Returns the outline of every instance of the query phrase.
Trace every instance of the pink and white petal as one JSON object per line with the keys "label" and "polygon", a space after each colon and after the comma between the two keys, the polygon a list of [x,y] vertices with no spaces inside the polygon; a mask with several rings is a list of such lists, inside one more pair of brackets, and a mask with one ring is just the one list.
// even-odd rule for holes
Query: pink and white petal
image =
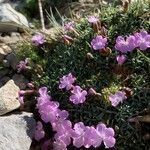
{"label": "pink and white petal", "polygon": [[147,48],[147,46],[146,41],[145,43],[141,43],[140,46],[140,50],[146,50]]}
{"label": "pink and white petal", "polygon": [[66,146],[67,147],[68,146],[64,145],[66,144],[61,141],[57,141],[55,142],[54,142],[53,146],[53,150],[67,150]]}
{"label": "pink and white petal", "polygon": [[93,139],[92,146],[96,148],[100,146],[102,142],[102,140],[101,135],[100,137],[98,130],[96,133],[92,134]]}
{"label": "pink and white petal", "polygon": [[39,89],[39,91],[40,95],[44,95],[47,94],[48,89],[46,88],[48,87],[43,87]]}
{"label": "pink and white petal", "polygon": [[84,95],[81,95],[80,100],[79,98],[80,102],[81,103],[85,102],[86,98]]}
{"label": "pink and white petal", "polygon": [[74,138],[73,141],[73,145],[78,148],[82,147],[84,143],[84,139],[81,135],[79,138]]}
{"label": "pink and white petal", "polygon": [[63,84],[59,84],[59,89],[62,89],[66,87],[66,85],[62,83]]}
{"label": "pink and white petal", "polygon": [[106,129],[106,125],[102,123],[99,123],[96,128],[96,129],[99,133],[100,134],[104,134]]}
{"label": "pink and white petal", "polygon": [[83,122],[79,122],[75,124],[74,127],[75,132],[80,135],[83,134],[86,128]]}
{"label": "pink and white petal", "polygon": [[83,90],[82,93],[82,95],[86,96],[87,95],[87,91]]}
{"label": "pink and white petal", "polygon": [[76,95],[71,95],[69,99],[71,101],[74,103],[75,102],[77,98]]}
{"label": "pink and white petal", "polygon": [[69,115],[68,111],[64,110],[63,110],[59,112],[59,117],[62,119],[66,119]]}
{"label": "pink and white petal", "polygon": [[115,143],[116,143],[116,139],[113,137],[109,137],[104,140],[104,144],[106,148],[110,148],[114,147]]}
{"label": "pink and white petal", "polygon": [[116,135],[115,134],[114,129],[112,128],[107,128],[105,131],[105,136],[107,137]]}

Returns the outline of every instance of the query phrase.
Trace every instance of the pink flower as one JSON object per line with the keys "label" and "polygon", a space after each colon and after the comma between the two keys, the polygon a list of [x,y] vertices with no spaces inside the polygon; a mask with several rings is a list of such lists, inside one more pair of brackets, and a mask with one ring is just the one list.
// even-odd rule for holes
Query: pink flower
{"label": "pink flower", "polygon": [[88,18],[88,22],[91,23],[95,24],[98,23],[99,19],[97,17],[93,16],[89,16]]}
{"label": "pink flower", "polygon": [[74,103],[75,104],[83,103],[86,99],[87,91],[86,91],[80,88],[82,87],[79,86],[74,86],[72,92],[71,90],[72,95],[70,97],[70,101]]}
{"label": "pink flower", "polygon": [[67,145],[62,141],[58,140],[54,142],[53,146],[53,150],[67,150]]}
{"label": "pink flower", "polygon": [[74,128],[74,133],[72,134],[73,138],[73,145],[78,148],[82,147],[84,144],[84,136],[86,128],[85,125],[81,122],[79,122],[75,124],[73,130]]}
{"label": "pink flower", "polygon": [[91,45],[94,50],[100,50],[104,48],[105,48],[107,42],[107,38],[103,38],[102,36],[96,36],[96,38],[95,38],[91,41]]}
{"label": "pink flower", "polygon": [[130,36],[125,39],[124,37],[120,36],[118,36],[116,40],[115,49],[123,53],[125,53],[133,51],[136,47],[137,45],[136,44],[136,40],[134,36]]}
{"label": "pink flower", "polygon": [[20,61],[18,65],[17,66],[17,71],[19,74],[22,70],[23,71],[27,69],[28,59],[27,57],[24,61]]}
{"label": "pink flower", "polygon": [[44,35],[41,34],[41,33],[37,33],[39,34],[34,35],[31,40],[36,46],[39,46],[45,43],[45,39]]}
{"label": "pink flower", "polygon": [[72,20],[72,22],[67,22],[69,23],[64,24],[64,30],[66,31],[70,31],[74,29],[75,24]]}
{"label": "pink flower", "polygon": [[48,123],[46,122],[52,122],[56,120],[56,115],[57,117],[59,104],[58,102],[51,101],[51,97],[49,96],[47,92],[47,88],[45,87],[43,87],[39,89],[40,97],[38,97],[37,102],[37,107],[39,112],[41,116],[41,118],[44,122]]}
{"label": "pink flower", "polygon": [[113,128],[107,128],[105,124],[101,123],[99,124],[98,124],[96,128],[97,134],[98,135],[94,142],[94,146],[93,144],[94,147],[99,147],[101,144],[103,140],[103,142],[106,148],[109,148],[114,147],[114,146],[116,142],[115,138],[114,137],[114,133],[115,135]]}
{"label": "pink flower", "polygon": [[38,141],[40,141],[43,137],[44,139],[45,133],[46,132],[44,132],[42,123],[39,121],[37,123],[36,129],[34,134],[34,138]]}
{"label": "pink flower", "polygon": [[57,125],[56,132],[57,132],[54,137],[56,141],[61,141],[66,145],[70,145],[71,141],[72,126],[72,123],[68,120],[63,120],[62,122]]}
{"label": "pink flower", "polygon": [[52,126],[54,131],[57,131],[62,122],[67,119],[69,115],[68,111],[64,110],[60,111],[62,110],[58,109],[55,121],[51,122]]}
{"label": "pink flower", "polygon": [[110,103],[111,101],[112,106],[116,107],[119,103],[123,103],[124,100],[127,99],[127,98],[124,92],[120,91],[116,92],[114,95],[110,95],[109,97]]}
{"label": "pink flower", "polygon": [[137,48],[138,46],[140,50],[147,50],[145,49],[150,48],[150,34],[147,33],[147,31],[142,31],[139,33],[135,33],[134,35],[136,40],[137,46]]}
{"label": "pink flower", "polygon": [[24,97],[25,91],[24,90],[20,90],[18,93],[19,97],[18,95],[18,99],[21,105],[22,104],[23,106],[24,102]]}
{"label": "pink flower", "polygon": [[128,58],[124,55],[118,55],[116,58],[117,61],[119,65],[125,64],[124,63],[127,59]]}
{"label": "pink flower", "polygon": [[73,76],[70,72],[69,74],[64,76],[61,78],[60,79],[59,89],[67,88],[66,89],[66,90],[70,90],[71,89],[73,85],[71,85],[75,82],[76,78],[74,77]]}

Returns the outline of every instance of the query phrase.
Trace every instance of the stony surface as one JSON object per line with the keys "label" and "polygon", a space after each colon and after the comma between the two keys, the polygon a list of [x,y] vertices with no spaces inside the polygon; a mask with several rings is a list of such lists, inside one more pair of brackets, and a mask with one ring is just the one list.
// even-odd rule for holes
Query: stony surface
{"label": "stony surface", "polygon": [[15,54],[16,53],[9,53],[11,54],[7,55],[6,59],[9,63],[11,67],[12,67],[15,71],[18,63],[18,62],[17,58]]}
{"label": "stony surface", "polygon": [[0,79],[7,75],[9,73],[9,69],[4,69],[0,70]]}
{"label": "stony surface", "polygon": [[15,74],[12,78],[17,86],[21,89],[22,89],[22,90],[26,88],[27,83],[29,82],[23,75],[19,74]]}
{"label": "stony surface", "polygon": [[15,84],[13,80],[9,80],[5,85],[0,88],[0,115],[2,115],[12,111],[13,110],[14,110],[20,107],[20,104],[17,98],[18,96],[19,87]]}
{"label": "stony surface", "polygon": [[24,30],[25,28],[29,28],[28,22],[25,16],[22,14],[13,9],[11,5],[8,3],[2,3],[0,6],[0,32],[9,32],[18,31],[19,29]]}
{"label": "stony surface", "polygon": [[33,118],[31,113],[27,113],[23,112],[22,114],[13,114],[6,116],[1,116],[0,119],[0,150],[29,150],[31,145],[32,139],[33,136],[36,123],[34,119]]}
{"label": "stony surface", "polygon": [[9,62],[7,61],[9,60],[4,59],[3,61],[3,65],[4,67],[9,68],[10,66]]}
{"label": "stony surface", "polygon": [[22,35],[16,32],[13,32],[9,34],[1,34],[0,37],[0,42],[4,43],[9,44],[17,43],[18,41],[22,41],[23,39]]}
{"label": "stony surface", "polygon": [[0,82],[1,86],[0,87],[7,83],[10,79],[11,81],[10,77],[6,76],[4,76],[4,77],[0,79]]}
{"label": "stony surface", "polygon": [[0,62],[2,62],[2,60],[3,60],[5,56],[12,52],[12,49],[7,45],[3,43],[4,44],[0,44]]}

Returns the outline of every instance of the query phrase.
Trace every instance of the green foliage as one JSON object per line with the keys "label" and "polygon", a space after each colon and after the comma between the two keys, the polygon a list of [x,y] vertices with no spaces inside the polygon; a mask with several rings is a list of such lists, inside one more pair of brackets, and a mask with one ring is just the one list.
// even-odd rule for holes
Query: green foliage
{"label": "green foliage", "polygon": [[[112,53],[107,57],[105,57],[96,52],[93,52],[90,46],[90,42],[95,35],[93,30],[86,19],[81,19],[76,28],[80,35],[78,37],[72,34],[71,35],[74,39],[73,44],[67,45],[59,41],[51,47],[47,48],[47,57],[41,57],[37,52],[35,48],[30,45],[23,50],[22,56],[29,57],[36,63],[41,62],[45,59],[45,63],[40,64],[45,65],[44,68],[45,73],[40,80],[34,81],[39,85],[44,86],[48,86],[49,89],[53,98],[59,102],[61,109],[65,109],[69,111],[69,119],[74,123],[82,121],[87,125],[95,125],[99,122],[103,122],[114,128],[118,128],[117,133],[117,140],[116,149],[122,150],[126,149],[141,150],[148,150],[149,144],[143,140],[142,135],[135,127],[134,125],[129,123],[128,119],[150,105],[149,101],[150,99],[150,85],[149,87],[150,79],[150,62],[149,64],[150,57],[150,53],[135,51],[128,55],[128,60],[124,67],[130,72],[125,72],[126,76],[124,77],[115,74],[114,70],[116,62],[115,58],[116,54],[115,50],[113,48],[115,40],[118,35],[127,35],[144,28],[144,29],[148,30],[150,26],[147,14],[149,10],[148,5],[138,3],[138,4],[131,7],[127,13],[125,13],[118,9],[111,6],[103,8],[101,10],[100,16],[102,23],[106,25],[108,31],[109,45],[112,49]],[[59,78],[71,72],[77,79],[76,83],[82,87],[82,88],[87,90],[91,87],[93,88],[98,92],[104,94],[101,96],[89,96],[84,104],[77,106],[69,102],[69,93],[65,91],[65,92],[58,89],[59,82]],[[116,89],[119,89],[125,86],[130,87],[134,94],[123,103],[116,108],[112,108],[109,102],[106,103],[104,96],[106,98],[111,90],[112,94]],[[92,53],[94,58],[87,58],[87,53]]]}

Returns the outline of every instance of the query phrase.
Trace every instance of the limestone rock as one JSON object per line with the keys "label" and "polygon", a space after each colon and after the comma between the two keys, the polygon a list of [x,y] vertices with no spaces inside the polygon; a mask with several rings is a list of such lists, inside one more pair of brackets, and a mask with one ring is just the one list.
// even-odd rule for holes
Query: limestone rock
{"label": "limestone rock", "polygon": [[3,60],[5,56],[12,52],[12,49],[7,45],[3,43],[4,44],[0,44],[0,62],[2,62],[2,60]]}
{"label": "limestone rock", "polygon": [[21,114],[14,114],[6,116],[1,116],[0,119],[0,150],[29,150],[31,145],[32,139],[34,132],[34,128],[35,130],[36,123],[31,113],[28,113],[24,112]]}
{"label": "limestone rock", "polygon": [[25,16],[22,14],[13,9],[11,5],[8,3],[2,3],[0,6],[0,32],[9,32],[18,31],[19,29],[23,30],[29,28],[28,22]]}
{"label": "limestone rock", "polygon": [[19,87],[15,84],[13,80],[9,80],[5,85],[0,88],[0,115],[2,115],[12,111],[13,110],[14,110],[20,107],[20,104],[17,98],[18,96]]}
{"label": "limestone rock", "polygon": [[9,45],[14,43],[18,43],[18,41],[22,41],[23,40],[23,36],[17,32],[11,32],[13,33],[8,34],[10,33],[5,34],[1,34],[0,39],[1,42],[4,43],[9,44]]}

